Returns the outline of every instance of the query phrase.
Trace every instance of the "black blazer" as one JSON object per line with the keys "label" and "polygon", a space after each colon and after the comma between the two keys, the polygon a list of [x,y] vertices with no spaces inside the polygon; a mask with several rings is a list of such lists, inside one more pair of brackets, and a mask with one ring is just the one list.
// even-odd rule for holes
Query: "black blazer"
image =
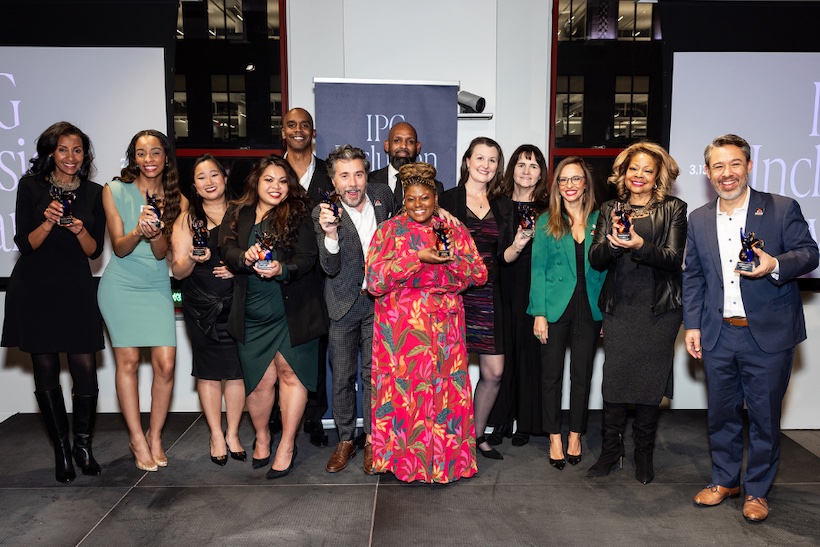
{"label": "black blazer", "polygon": [[[322,282],[315,269],[318,253],[311,218],[306,214],[299,226],[295,248],[282,250],[282,262],[287,268],[287,278],[280,282],[291,342],[295,347],[327,333],[327,314],[322,297]],[[231,226],[235,208],[229,208],[219,229],[219,249],[222,260],[235,274],[233,303],[228,320],[227,328],[230,335],[240,342],[245,342],[245,304],[248,280],[247,276],[255,274],[253,269],[245,265],[244,257],[251,231],[255,222],[255,207],[249,206],[240,211],[237,224],[237,233],[235,238]]]}
{"label": "black blazer", "polygon": [[329,193],[333,192],[334,188],[331,180],[328,175],[326,162],[320,159],[314,155],[315,161],[315,169],[307,191],[311,204],[311,208],[316,206],[319,202],[320,198],[320,191],[324,191]]}
{"label": "black blazer", "polygon": [[[389,191],[388,174],[388,167],[384,167],[384,168],[371,172],[368,177],[368,184],[378,184],[385,185]],[[394,206],[393,214],[396,214],[403,206],[403,189],[401,184],[396,184],[395,190],[393,190]],[[444,192],[443,185],[439,180],[435,181],[437,193],[440,197]]]}
{"label": "black blazer", "polygon": [[632,260],[652,267],[654,284],[653,313],[657,315],[682,306],[682,265],[687,233],[687,203],[675,197],[669,196],[650,214],[651,236],[645,237],[644,247],[639,251],[625,252],[620,248],[614,249],[605,237],[612,232],[611,214],[615,200],[606,201],[601,207],[589,256],[590,265],[600,271],[609,269],[599,299],[599,307],[603,313],[612,313],[614,309],[615,285],[618,281],[616,273],[618,260]]}
{"label": "black blazer", "polygon": [[[498,227],[497,254],[494,267],[488,273],[493,287],[494,334],[497,353],[504,353],[503,342],[504,337],[502,316],[503,312],[501,282],[501,268],[506,265],[503,255],[505,250],[513,241],[517,227],[515,223],[512,200],[508,196],[502,195],[494,199],[490,200],[489,204]],[[465,185],[460,185],[445,192],[439,196],[439,205],[464,223],[467,218],[466,189]]]}

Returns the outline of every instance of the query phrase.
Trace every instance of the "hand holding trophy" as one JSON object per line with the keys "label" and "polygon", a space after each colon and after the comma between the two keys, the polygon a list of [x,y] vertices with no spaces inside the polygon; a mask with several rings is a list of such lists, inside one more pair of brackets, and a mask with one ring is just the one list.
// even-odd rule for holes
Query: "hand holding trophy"
{"label": "hand holding trophy", "polygon": [[259,250],[255,267],[261,270],[272,270],[272,250],[276,241],[275,235],[257,228],[255,235],[256,244],[259,248]]}
{"label": "hand holding trophy", "polygon": [[49,190],[49,194],[52,199],[59,202],[62,207],[62,214],[57,223],[61,226],[65,226],[73,224],[74,220],[72,213],[71,203],[77,198],[75,192],[62,189],[54,185],[52,185]]}
{"label": "hand holding trophy", "polygon": [[526,237],[532,238],[534,234],[534,230],[536,219],[536,211],[531,205],[520,202],[518,204],[518,211],[520,219],[520,223],[523,233]]}
{"label": "hand holding trophy", "polygon": [[207,246],[209,234],[205,221],[198,219],[192,219],[191,224],[193,249],[191,255],[200,257],[206,255]]}
{"label": "hand holding trophy", "polygon": [[631,215],[624,207],[623,203],[616,201],[614,205],[613,213],[615,218],[613,225],[616,231],[616,237],[621,240],[626,241],[631,241]]}
{"label": "hand holding trophy", "polygon": [[754,248],[763,248],[764,244],[763,240],[756,237],[755,233],[751,232],[744,234],[744,229],[740,227],[740,235],[742,248],[739,254],[739,260],[735,267],[735,271],[741,272],[752,272],[755,267],[755,257]]}
{"label": "hand holding trophy", "polygon": [[320,198],[320,202],[328,205],[335,219],[333,223],[338,224],[341,219],[341,213],[338,202],[338,195],[334,194],[332,195],[328,192],[323,190],[319,190]]}

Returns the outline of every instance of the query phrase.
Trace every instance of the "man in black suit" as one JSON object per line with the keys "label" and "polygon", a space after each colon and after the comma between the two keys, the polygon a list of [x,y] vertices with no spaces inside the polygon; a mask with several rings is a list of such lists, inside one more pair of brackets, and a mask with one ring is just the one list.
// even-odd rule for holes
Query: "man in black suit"
{"label": "man in black suit", "polygon": [[[370,184],[386,184],[393,193],[395,206],[397,210],[401,208],[403,203],[403,193],[402,186],[398,179],[398,171],[404,165],[416,162],[417,157],[421,150],[422,144],[418,141],[416,129],[408,122],[399,122],[391,127],[388,135],[388,139],[384,141],[384,149],[388,156],[388,166],[371,173],[368,180]],[[441,182],[435,180],[439,196],[443,191],[443,186]]]}
{"label": "man in black suit", "polygon": [[374,298],[366,291],[365,276],[365,259],[369,245],[378,225],[390,216],[394,208],[392,193],[383,185],[368,185],[369,162],[363,150],[344,144],[336,149],[327,157],[328,171],[335,188],[335,210],[329,203],[322,203],[315,207],[312,213],[319,251],[319,261],[326,276],[324,294],[330,320],[329,330],[329,352],[333,377],[332,408],[340,439],[326,466],[327,471],[333,473],[343,470],[350,459],[356,455],[354,440],[356,425],[356,381],[359,357],[361,357],[362,409],[365,436],[363,470],[372,475],[372,451],[370,443],[371,401],[370,385],[374,306]]}
{"label": "man in black suit", "polygon": [[312,116],[305,110],[301,108],[293,108],[284,115],[282,134],[285,150],[285,158],[294,170],[300,179],[300,184],[307,192],[314,207],[319,201],[320,191],[332,192],[333,186],[327,174],[327,167],[325,162],[314,155],[313,150],[313,143],[316,133]]}
{"label": "man in black suit", "polygon": [[[313,155],[313,143],[316,133],[312,116],[303,108],[293,108],[284,115],[282,134],[285,150],[285,157],[300,179],[300,184],[307,192],[313,207],[318,204],[321,191],[330,192],[334,189],[327,172],[326,162]],[[319,347],[319,354],[317,391],[309,393],[305,414],[304,431],[310,435],[310,442],[316,446],[328,446],[328,437],[323,428],[322,419],[328,408],[327,392],[325,388],[326,380],[327,336],[321,336]],[[279,414],[275,409],[272,417],[273,429],[277,429]]]}

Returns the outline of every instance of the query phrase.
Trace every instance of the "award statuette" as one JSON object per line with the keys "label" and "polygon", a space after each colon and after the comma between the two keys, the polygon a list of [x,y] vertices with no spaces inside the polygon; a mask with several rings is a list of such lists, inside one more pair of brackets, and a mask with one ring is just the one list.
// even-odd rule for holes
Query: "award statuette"
{"label": "award statuette", "polygon": [[630,241],[631,239],[630,229],[631,225],[631,217],[629,212],[624,207],[623,203],[616,201],[614,205],[614,211],[616,218],[615,224],[614,225],[617,231],[617,238],[624,241]]}
{"label": "award statuette", "polygon": [[520,202],[518,204],[518,211],[520,219],[520,225],[525,236],[529,237],[533,237],[536,217],[536,213],[534,208],[528,204]]}
{"label": "award statuette", "polygon": [[334,223],[339,223],[341,219],[341,215],[338,202],[338,195],[332,195],[326,191],[322,190],[319,190],[320,198],[320,202],[324,203],[329,205],[334,215],[335,219]]}
{"label": "award statuette", "polygon": [[64,226],[73,224],[74,218],[73,220],[71,204],[76,198],[75,192],[68,190],[64,190],[54,185],[52,185],[49,190],[49,194],[52,199],[60,202],[63,208],[63,213],[59,220],[59,225]]}
{"label": "award statuette", "polygon": [[257,268],[267,270],[271,269],[272,257],[272,250],[276,241],[276,236],[268,232],[263,232],[257,227],[255,234],[255,239],[260,248],[256,265]]}
{"label": "award statuette", "polygon": [[161,226],[162,208],[164,204],[164,198],[159,197],[155,194],[149,194],[146,189],[146,207],[150,208],[155,214],[157,218],[154,224],[158,229]]}
{"label": "award statuette", "polygon": [[753,248],[763,248],[764,244],[763,240],[756,237],[754,232],[750,232],[745,234],[743,228],[740,228],[740,235],[742,248],[739,254],[739,260],[735,268],[736,271],[750,272],[754,270],[755,265],[754,261],[756,257]]}
{"label": "award statuette", "polygon": [[451,240],[451,232],[449,227],[442,222],[436,222],[433,223],[433,231],[436,237],[436,249],[439,257],[449,257],[452,255]]}
{"label": "award statuette", "polygon": [[204,256],[207,245],[209,234],[205,221],[198,219],[192,219],[191,227],[192,231],[193,250],[192,253],[193,256]]}

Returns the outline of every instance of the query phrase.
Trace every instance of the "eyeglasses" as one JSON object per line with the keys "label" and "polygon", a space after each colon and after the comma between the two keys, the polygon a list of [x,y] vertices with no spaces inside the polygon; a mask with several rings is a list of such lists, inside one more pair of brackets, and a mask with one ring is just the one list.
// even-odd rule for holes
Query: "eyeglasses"
{"label": "eyeglasses", "polygon": [[572,177],[561,177],[557,179],[558,185],[562,187],[565,187],[571,182],[573,186],[578,187],[585,178],[585,176],[574,176]]}

